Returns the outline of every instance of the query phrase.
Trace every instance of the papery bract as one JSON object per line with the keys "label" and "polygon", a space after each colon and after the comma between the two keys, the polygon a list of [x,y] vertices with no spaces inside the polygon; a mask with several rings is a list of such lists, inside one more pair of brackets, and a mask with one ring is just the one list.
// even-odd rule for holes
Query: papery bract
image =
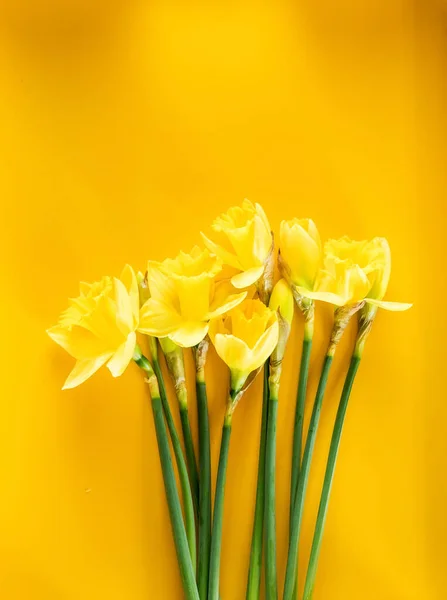
{"label": "papery bract", "polygon": [[131,361],[136,343],[136,330],[139,318],[139,297],[137,280],[131,266],[126,266],[119,278],[105,276],[101,281],[90,284],[80,283],[80,296],[69,300],[69,308],[62,313],[58,324],[46,331],[50,337],[76,359],[76,365],[65,382],[64,389],[76,387],[90,377],[105,363],[114,377],[121,375]]}

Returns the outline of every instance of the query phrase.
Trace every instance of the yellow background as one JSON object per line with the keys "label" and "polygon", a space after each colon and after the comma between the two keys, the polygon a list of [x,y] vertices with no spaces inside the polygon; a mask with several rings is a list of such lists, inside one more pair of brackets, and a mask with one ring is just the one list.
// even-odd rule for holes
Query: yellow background
{"label": "yellow background", "polygon": [[[190,247],[218,213],[247,197],[264,205],[276,233],[281,218],[312,216],[324,237],[349,234],[357,238],[386,235],[392,247],[394,266],[388,299],[415,302],[408,314],[381,313],[369,340],[348,413],[324,539],[315,600],[442,600],[447,597],[446,544],[446,420],[444,363],[446,332],[443,298],[445,294],[446,4],[432,0],[371,0],[188,2],[157,0],[1,0],[0,5],[0,188],[1,312],[0,525],[0,593],[3,600],[132,600],[181,598],[150,409],[140,374],[133,366],[116,382],[105,370],[73,392],[59,390],[73,362],[44,333],[77,290],[77,282],[119,272],[125,261],[143,269],[147,258],[159,259]],[[243,600],[254,504],[260,410],[259,381],[237,410],[230,454],[223,545],[222,598]],[[302,323],[297,317],[280,400],[278,463],[278,560],[281,582],[285,570],[291,431]],[[343,342],[331,376],[311,480],[300,558],[301,570],[306,563],[331,428],[353,332]],[[217,459],[226,382],[224,366],[212,355],[209,375],[214,466]],[[319,308],[309,395],[313,395],[331,320],[330,310]]]}

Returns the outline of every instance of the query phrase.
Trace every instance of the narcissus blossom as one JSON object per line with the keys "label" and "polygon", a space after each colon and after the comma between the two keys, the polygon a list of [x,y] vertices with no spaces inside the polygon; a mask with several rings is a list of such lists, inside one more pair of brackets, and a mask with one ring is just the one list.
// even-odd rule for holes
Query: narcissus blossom
{"label": "narcissus blossom", "polygon": [[310,219],[299,219],[295,218],[287,221],[282,221],[280,227],[280,261],[283,269],[287,270],[287,279],[291,285],[303,287],[311,291],[314,289],[314,285],[318,272],[322,265],[322,247],[319,234],[314,222]]}
{"label": "narcissus blossom", "polygon": [[138,285],[134,272],[130,266],[126,266],[119,278],[105,276],[100,281],[90,284],[80,283],[80,296],[69,300],[69,307],[62,314],[57,325],[51,328],[47,332],[51,338],[68,352],[76,361],[75,366],[64,384],[63,389],[76,387],[94,374],[101,366],[106,365],[114,377],[120,376],[125,370],[132,358],[136,343],[136,331],[139,319],[139,300]]}
{"label": "narcissus blossom", "polygon": [[231,370],[232,389],[237,391],[241,388],[251,373],[261,367],[273,351],[278,341],[278,322],[277,313],[264,305],[259,299],[245,301],[224,316],[211,322],[209,334],[218,354]]}
{"label": "narcissus blossom", "polygon": [[222,260],[224,264],[231,266],[236,271],[231,280],[232,284],[237,288],[244,288],[256,283],[265,275],[265,271],[271,271],[273,239],[269,222],[265,213],[261,206],[246,199],[240,207],[233,207],[218,217],[212,224],[212,240],[202,233],[203,240],[208,249]]}
{"label": "narcissus blossom", "polygon": [[369,241],[355,241],[345,236],[337,240],[329,240],[324,246],[324,263],[316,278],[313,291],[300,286],[297,287],[298,292],[308,298],[329,302],[337,306],[343,306],[355,304],[364,301],[369,304],[393,311],[401,311],[410,308],[412,304],[383,301],[388,286],[391,270],[391,255],[389,245],[385,238],[376,237]]}
{"label": "narcissus blossom", "polygon": [[161,338],[167,336],[177,344],[183,347],[190,347],[200,343],[207,334],[210,320],[229,311],[244,300],[246,292],[237,293],[228,281],[217,282],[216,278],[222,269],[222,259],[209,253],[208,249],[202,250],[196,246],[188,253],[180,252],[175,259],[167,259],[160,263],[151,261],[148,265],[147,279],[150,296],[149,300],[142,306],[140,313],[139,331],[143,333]]}

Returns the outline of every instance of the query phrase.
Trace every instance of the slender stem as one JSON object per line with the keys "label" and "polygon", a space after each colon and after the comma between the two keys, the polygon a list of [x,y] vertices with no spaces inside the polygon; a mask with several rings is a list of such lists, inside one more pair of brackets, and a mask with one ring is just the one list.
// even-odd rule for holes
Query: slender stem
{"label": "slender stem", "polygon": [[308,338],[304,337],[303,342],[296,402],[296,407],[293,440],[291,479],[290,500],[290,521],[292,516],[293,501],[296,491],[300,469],[302,448],[303,426],[304,415],[307,386],[310,359],[312,343],[312,337]]}
{"label": "slender stem", "polygon": [[208,600],[219,600],[220,565],[223,517],[224,496],[226,475],[231,431],[231,416],[226,416],[222,431],[222,436],[216,487],[214,505],[214,512],[211,543],[209,578]]}
{"label": "slender stem", "polygon": [[343,389],[334,426],[330,447],[318,513],[305,584],[303,600],[311,600],[313,593],[317,567],[320,551],[331,489],[342,432],[347,407],[354,380],[361,360],[361,356],[353,354]]}
{"label": "slender stem", "polygon": [[199,435],[199,459],[200,479],[199,502],[199,542],[198,565],[198,584],[200,599],[207,600],[211,535],[211,475],[210,452],[210,440],[209,421],[206,384],[198,372],[196,382]]}
{"label": "slender stem", "polygon": [[292,519],[290,529],[289,547],[285,581],[284,588],[283,600],[293,600],[293,596],[297,579],[297,564],[299,537],[305,497],[310,467],[319,421],[322,403],[329,373],[333,358],[333,354],[326,354],[314,403],[305,446],[303,456],[298,484],[294,499]]}
{"label": "slender stem", "polygon": [[262,559],[263,532],[264,518],[265,490],[265,460],[268,412],[269,394],[268,380],[269,378],[269,364],[267,360],[264,367],[264,376],[263,399],[261,423],[261,431],[259,451],[257,487],[253,529],[252,537],[250,562],[247,587],[246,600],[259,600],[260,594]]}
{"label": "slender stem", "polygon": [[177,490],[173,466],[172,464],[168,439],[167,432],[163,415],[163,410],[160,397],[152,396],[152,406],[157,438],[166,494],[177,555],[184,592],[186,600],[199,600],[199,596],[195,580],[195,576],[182,515],[181,506]]}
{"label": "slender stem", "polygon": [[195,518],[194,508],[192,494],[189,480],[187,467],[180,441],[175,425],[167,397],[166,390],[162,373],[158,360],[153,360],[153,368],[157,378],[160,391],[160,395],[165,418],[170,436],[177,466],[182,494],[185,519],[185,523],[187,539],[194,571],[196,571],[196,541]]}
{"label": "slender stem", "polygon": [[277,600],[278,596],[277,583],[276,544],[276,515],[275,504],[276,500],[275,489],[276,482],[275,477],[276,439],[278,401],[277,395],[270,386],[270,392],[268,412],[268,417],[265,466],[265,519],[266,541],[265,552],[266,572],[266,600]]}
{"label": "slender stem", "polygon": [[[305,327],[305,332],[303,340],[297,393],[296,404],[295,419],[293,437],[291,478],[290,500],[289,528],[292,522],[293,502],[297,487],[300,470],[303,438],[303,428],[305,405],[310,358],[312,345],[313,331],[313,326],[309,327]],[[297,598],[297,582],[295,582],[295,590],[293,594],[293,598]],[[289,530],[289,536],[292,531]]]}
{"label": "slender stem", "polygon": [[199,501],[199,482],[197,466],[189,418],[188,408],[187,404],[180,403],[180,413],[181,423],[184,441],[189,475],[190,479],[194,505],[197,509]]}

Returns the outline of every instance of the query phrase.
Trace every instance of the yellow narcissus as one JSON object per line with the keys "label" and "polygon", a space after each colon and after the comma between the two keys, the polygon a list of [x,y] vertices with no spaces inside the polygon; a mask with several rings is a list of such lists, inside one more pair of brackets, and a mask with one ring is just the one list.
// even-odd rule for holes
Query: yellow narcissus
{"label": "yellow narcissus", "polygon": [[[224,264],[233,267],[237,272],[231,279],[232,284],[237,288],[244,288],[256,283],[270,268],[273,240],[270,224],[264,211],[261,206],[245,199],[241,207],[233,207],[219,217],[212,223],[213,241],[202,233],[203,240],[208,249],[222,260]],[[267,277],[270,279],[270,272]]]}
{"label": "yellow narcissus", "polygon": [[273,351],[277,344],[279,331],[277,313],[264,305],[259,299],[246,300],[230,312],[218,319],[213,320],[210,325],[209,334],[217,353],[230,369],[231,373],[231,386],[234,391],[240,390],[251,373],[261,367]]}
{"label": "yellow narcissus", "polygon": [[391,255],[389,245],[385,238],[376,237],[369,241],[355,241],[345,236],[337,240],[330,240],[325,244],[324,253],[324,266],[318,273],[312,292],[298,285],[298,292],[304,296],[312,299],[325,301],[338,306],[354,305],[364,300],[368,304],[394,311],[399,311],[409,309],[412,304],[382,301],[388,286],[391,269]]}
{"label": "yellow narcissus", "polygon": [[140,309],[140,322],[138,330],[143,333],[161,338],[167,336],[177,344],[183,347],[191,347],[201,342],[208,332],[209,321],[230,310],[243,301],[247,292],[237,293],[227,281],[216,282],[216,277],[222,269],[221,259],[196,246],[189,254],[181,251],[175,259],[167,259],[160,263],[149,261],[147,275],[150,298]]}
{"label": "yellow narcissus", "polygon": [[284,274],[291,285],[303,287],[308,290],[313,291],[317,274],[322,264],[322,247],[319,234],[314,222],[310,219],[299,219],[295,218],[287,221],[282,221],[280,227],[280,259],[282,270],[286,271]]}
{"label": "yellow narcissus", "polygon": [[124,371],[132,359],[136,343],[136,331],[139,318],[139,300],[138,285],[134,272],[130,266],[126,266],[119,278],[104,276],[101,281],[90,284],[80,283],[80,296],[69,300],[69,308],[62,313],[58,324],[46,331],[50,337],[78,361],[64,384],[63,389],[76,387],[90,377],[105,363],[114,377],[120,376]]}

